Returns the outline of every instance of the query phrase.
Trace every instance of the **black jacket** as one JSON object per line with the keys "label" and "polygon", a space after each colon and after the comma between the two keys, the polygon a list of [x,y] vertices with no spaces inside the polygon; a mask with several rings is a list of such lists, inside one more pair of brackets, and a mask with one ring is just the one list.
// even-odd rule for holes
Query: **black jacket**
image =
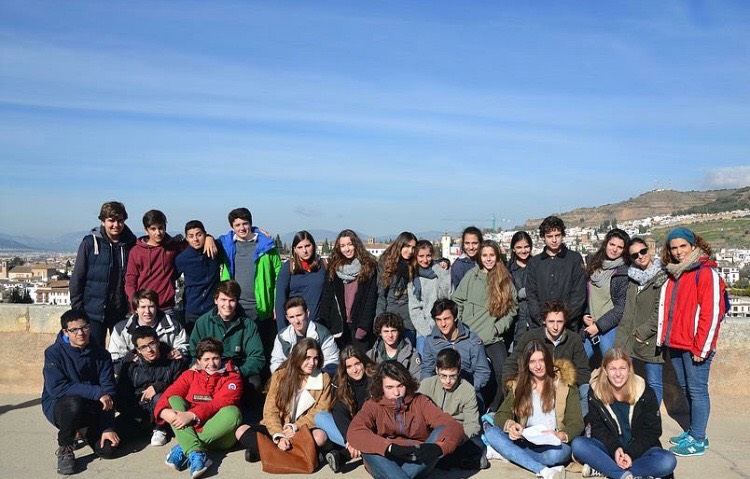
{"label": "black jacket", "polygon": [[153,385],[157,394],[162,392],[177,379],[182,372],[186,369],[188,361],[185,354],[181,360],[172,360],[167,357],[172,348],[167,344],[160,342],[160,359],[152,363],[146,361],[139,355],[138,361],[125,362],[122,366],[121,372],[118,378],[118,386],[123,395],[132,396],[140,396],[144,390]]}
{"label": "black jacket", "polygon": [[587,294],[586,287],[586,276],[583,265],[583,260],[580,254],[570,250],[563,244],[558,254],[554,256],[550,256],[545,249],[539,254],[531,258],[527,266],[526,288],[531,328],[542,326],[541,309],[546,301],[552,299],[564,300],[571,311],[571,318],[566,326],[575,332],[579,330]]}
{"label": "black jacket", "polygon": [[137,239],[130,229],[125,226],[118,243],[111,243],[101,226],[92,229],[90,234],[84,237],[79,247],[73,272],[70,279],[71,308],[85,311],[90,321],[104,322],[106,317],[113,317],[118,321],[126,315],[129,309],[124,289],[124,279],[130,249],[135,245]]}
{"label": "black jacket", "polygon": [[[346,312],[343,281],[334,272],[333,281],[326,280],[320,302],[319,322],[325,326],[331,333],[337,337],[342,333],[346,320]],[[359,284],[351,310],[351,321],[354,329],[360,328],[368,332],[368,336],[372,335],[377,299],[377,274],[373,273],[367,281]]]}
{"label": "black jacket", "polygon": [[[338,430],[339,430],[344,438],[346,438],[348,428],[353,416],[342,402],[336,401],[331,409],[331,413]],[[355,413],[360,410],[366,401],[370,398],[369,389],[371,382],[371,378],[365,375],[359,383],[355,383],[351,381],[355,399]],[[332,382],[332,387],[334,391],[338,386]]]}
{"label": "black jacket", "polygon": [[588,383],[591,375],[589,364],[589,360],[583,346],[583,341],[579,335],[568,331],[564,331],[559,344],[556,347],[547,337],[544,328],[536,328],[528,331],[522,335],[509,357],[505,362],[502,373],[502,380],[504,385],[510,379],[518,374],[518,358],[526,345],[533,339],[537,339],[543,342],[546,347],[552,352],[554,359],[568,359],[575,367],[576,373],[575,384],[579,385]]}
{"label": "black jacket", "polygon": [[[635,376],[636,381],[637,399],[635,405],[631,406],[631,427],[632,437],[629,444],[623,445],[619,442],[620,432],[618,422],[610,406],[605,404],[595,395],[593,385],[589,392],[588,400],[589,404],[589,411],[585,418],[585,423],[590,425],[591,437],[601,441],[607,449],[611,457],[614,457],[615,451],[620,447],[634,460],[639,458],[652,447],[661,447],[659,439],[662,432],[662,427],[659,406],[654,391],[646,385],[645,380],[639,376]],[[592,375],[592,384],[598,372]]]}

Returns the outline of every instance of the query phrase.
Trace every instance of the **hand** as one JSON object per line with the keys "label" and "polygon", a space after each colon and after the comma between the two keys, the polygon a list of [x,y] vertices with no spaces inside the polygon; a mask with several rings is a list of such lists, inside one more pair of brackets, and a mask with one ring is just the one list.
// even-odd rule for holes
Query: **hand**
{"label": "hand", "polygon": [[215,241],[213,237],[207,234],[205,241],[203,252],[205,254],[210,258],[215,258],[218,252]]}
{"label": "hand", "polygon": [[99,443],[100,447],[104,447],[104,443],[107,439],[111,442],[113,447],[117,447],[120,443],[120,439],[118,435],[115,431],[106,431],[103,432]]}
{"label": "hand", "polygon": [[355,332],[355,338],[359,340],[361,340],[365,339],[367,335],[367,331],[361,328],[357,328]]}
{"label": "hand", "polygon": [[291,424],[285,424],[282,429],[283,434],[289,438],[295,437],[294,436],[296,432],[296,428]]}
{"label": "hand", "polygon": [[596,336],[600,332],[596,324],[592,324],[584,328],[587,334],[591,337]]}
{"label": "hand", "polygon": [[585,325],[588,326],[592,325],[595,321],[595,319],[593,316],[586,314],[582,318]]}
{"label": "hand", "polygon": [[506,427],[509,438],[514,441],[520,439],[522,436],[523,427],[518,423],[514,421],[510,420]]}
{"label": "hand", "polygon": [[436,461],[442,454],[442,450],[437,444],[431,443],[423,443],[417,450],[416,457],[418,463],[427,464]]}
{"label": "hand", "polygon": [[99,398],[100,403],[103,405],[103,411],[110,411],[113,407],[114,404],[111,396],[107,394],[106,394]]}
{"label": "hand", "polygon": [[568,442],[568,438],[569,439],[567,434],[561,431],[557,431],[549,430],[548,431],[544,431],[544,433],[550,434],[558,438],[562,443]]}
{"label": "hand", "polygon": [[697,363],[701,363],[705,361],[705,358],[703,358],[699,356],[694,354],[693,356],[692,354],[693,361]]}
{"label": "hand", "polygon": [[413,462],[417,453],[418,449],[413,446],[403,446],[393,443],[389,447],[387,453],[388,456],[405,461],[409,461]]}
{"label": "hand", "polygon": [[618,448],[615,453],[615,461],[620,468],[625,469],[629,469],[632,465],[632,461],[631,457],[624,452],[623,448]]}
{"label": "hand", "polygon": [[177,349],[172,349],[168,354],[168,359],[173,360],[177,360],[182,358],[183,356],[181,351]]}
{"label": "hand", "polygon": [[154,385],[152,385],[145,389],[144,388],[141,398],[141,402],[148,401],[150,401],[156,394],[156,392],[153,386]]}
{"label": "hand", "polygon": [[292,444],[290,440],[286,438],[280,438],[277,444],[277,446],[280,450],[284,451],[288,451],[292,448]]}
{"label": "hand", "polygon": [[192,424],[196,417],[195,413],[179,411],[175,411],[175,415],[173,419],[170,424],[177,429],[182,429]]}
{"label": "hand", "polygon": [[361,451],[358,451],[360,450],[353,448],[347,441],[346,446],[346,448],[350,455],[353,459],[359,458],[361,455]]}

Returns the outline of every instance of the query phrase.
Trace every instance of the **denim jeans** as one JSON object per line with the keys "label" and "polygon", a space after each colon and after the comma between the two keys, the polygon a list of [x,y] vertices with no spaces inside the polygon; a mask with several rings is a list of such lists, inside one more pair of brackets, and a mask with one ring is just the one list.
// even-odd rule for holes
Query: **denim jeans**
{"label": "denim jeans", "polygon": [[[595,337],[599,338],[598,347],[603,357],[606,352],[614,347],[617,330],[617,326],[605,333],[600,333]],[[589,359],[594,355],[594,345],[591,337],[587,337],[584,341],[584,349]]]}
{"label": "denim jeans", "polygon": [[[399,461],[376,454],[363,454],[363,460],[374,479],[414,479],[418,477],[425,477],[431,473],[440,458],[425,464]],[[438,437],[442,427],[438,427],[431,433],[425,441],[425,443],[434,443]]]}
{"label": "denim jeans", "polygon": [[590,384],[588,383],[578,385],[579,397],[582,412],[582,416],[585,417],[588,412],[588,393],[590,389]]}
{"label": "denim jeans", "polygon": [[424,345],[427,337],[418,335],[416,337],[416,349],[420,356],[423,354]]}
{"label": "denim jeans", "polygon": [[326,433],[330,441],[342,447],[346,447],[346,442],[341,432],[335,424],[332,414],[327,411],[320,411],[315,416],[315,425]]}
{"label": "denim jeans", "polygon": [[485,436],[490,446],[508,460],[536,474],[546,467],[560,465],[570,460],[571,456],[571,447],[564,443],[559,446],[543,446],[535,445],[522,438],[518,440],[514,441],[499,427],[490,427],[485,430]]}
{"label": "denim jeans", "polygon": [[629,470],[620,468],[610,455],[603,443],[596,439],[581,436],[574,439],[572,445],[573,454],[579,462],[587,464],[607,477],[613,479],[621,479],[628,471],[635,477],[651,476],[656,477],[665,477],[672,473],[676,466],[676,458],[672,453],[658,447],[652,447],[636,460],[632,458],[632,464]]}
{"label": "denim jeans", "polygon": [[708,420],[710,412],[710,402],[708,384],[710,368],[715,352],[711,353],[705,361],[698,363],[693,361],[691,352],[679,349],[669,348],[669,354],[677,376],[678,381],[687,399],[690,410],[690,424],[689,433],[694,439],[701,441],[705,439]]}
{"label": "denim jeans", "polygon": [[648,386],[654,390],[659,405],[661,405],[663,398],[663,382],[662,378],[663,370],[663,364],[659,363],[650,363],[644,362],[645,378]]}

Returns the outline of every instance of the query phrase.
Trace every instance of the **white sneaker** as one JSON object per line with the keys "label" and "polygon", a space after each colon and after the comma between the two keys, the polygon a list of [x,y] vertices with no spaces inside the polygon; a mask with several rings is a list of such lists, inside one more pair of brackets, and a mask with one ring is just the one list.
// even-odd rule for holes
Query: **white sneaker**
{"label": "white sneaker", "polygon": [[564,466],[556,466],[554,467],[546,467],[539,472],[538,476],[544,479],[566,479],[566,472]]}
{"label": "white sneaker", "polygon": [[590,466],[588,464],[584,464],[582,470],[582,477],[586,478],[595,477],[604,477],[602,473],[594,469]]}
{"label": "white sneaker", "polygon": [[168,437],[166,431],[159,430],[155,428],[152,433],[151,441],[150,442],[151,446],[164,446],[168,441]]}

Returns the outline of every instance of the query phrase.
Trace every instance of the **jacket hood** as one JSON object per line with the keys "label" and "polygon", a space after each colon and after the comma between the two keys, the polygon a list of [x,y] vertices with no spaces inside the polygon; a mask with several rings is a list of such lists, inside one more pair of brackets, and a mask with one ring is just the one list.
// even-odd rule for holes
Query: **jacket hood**
{"label": "jacket hood", "polygon": [[[577,375],[575,365],[570,360],[564,359],[555,359],[553,362],[556,380],[555,382],[557,387],[561,384],[567,386],[574,386],[576,383],[576,377]],[[509,390],[515,390],[517,382],[517,376],[510,379],[506,382],[506,385]]]}
{"label": "jacket hood", "polygon": [[[136,244],[137,238],[127,225],[125,225],[123,231],[120,236],[120,240],[119,243],[128,246],[132,246]],[[104,240],[111,242],[104,232],[102,227],[104,226],[100,225],[91,229],[90,233],[95,239]]]}

